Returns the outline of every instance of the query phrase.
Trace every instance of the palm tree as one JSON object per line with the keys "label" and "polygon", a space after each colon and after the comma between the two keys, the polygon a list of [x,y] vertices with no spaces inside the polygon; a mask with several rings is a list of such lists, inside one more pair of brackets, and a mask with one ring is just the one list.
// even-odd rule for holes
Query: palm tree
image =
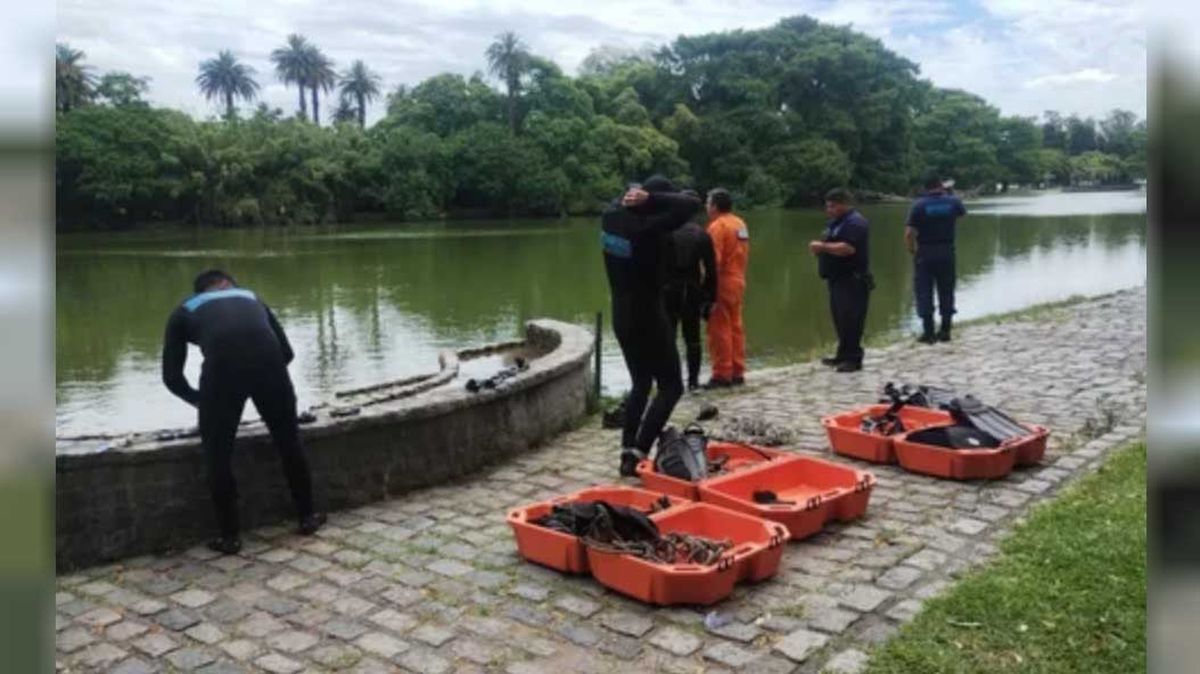
{"label": "palm tree", "polygon": [[320,51],[315,45],[310,44],[304,49],[305,81],[311,92],[312,106],[312,120],[319,125],[319,115],[318,90],[328,92],[332,90],[337,81],[337,76],[333,66],[333,62]]}
{"label": "palm tree", "polygon": [[340,92],[344,102],[348,98],[353,98],[357,104],[357,116],[360,126],[365,128],[365,107],[368,102],[374,100],[380,93],[379,85],[382,79],[367,68],[362,60],[355,60],[348,71],[341,76]]}
{"label": "palm tree", "polygon": [[90,72],[91,68],[80,63],[85,56],[84,52],[70,48],[68,44],[56,43],[56,106],[63,114],[86,103],[92,98],[95,79]]}
{"label": "palm tree", "polygon": [[240,98],[251,102],[256,96],[260,85],[251,77],[255,74],[254,68],[238,62],[230,50],[221,50],[216,58],[205,61],[200,64],[200,73],[195,80],[208,101],[217,98],[224,99],[227,118],[234,118],[234,98]]}
{"label": "palm tree", "polygon": [[522,40],[513,31],[507,31],[497,36],[496,41],[489,46],[486,52],[490,72],[504,81],[507,89],[510,126],[515,135],[518,130],[517,105],[521,87],[521,77],[529,68],[531,54]]}
{"label": "palm tree", "polygon": [[347,96],[344,95],[339,98],[339,102],[337,107],[332,114],[332,120],[335,124],[348,123],[354,123],[359,121],[359,117],[358,113]]}
{"label": "palm tree", "polygon": [[287,46],[278,48],[272,51],[270,58],[275,65],[275,71],[280,80],[287,84],[295,84],[298,89],[299,111],[301,119],[307,119],[307,105],[305,96],[306,56],[309,45],[303,36],[296,34],[290,34],[287,38]]}

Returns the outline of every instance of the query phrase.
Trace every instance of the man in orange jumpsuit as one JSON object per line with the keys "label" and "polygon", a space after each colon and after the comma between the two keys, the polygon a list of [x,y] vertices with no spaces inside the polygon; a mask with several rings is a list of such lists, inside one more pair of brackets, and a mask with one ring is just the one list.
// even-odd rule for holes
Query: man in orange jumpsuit
{"label": "man in orange jumpsuit", "polygon": [[745,343],[742,316],[743,299],[746,285],[745,274],[750,245],[747,226],[742,219],[732,213],[733,200],[729,192],[721,187],[709,191],[706,207],[710,218],[708,232],[714,247],[717,275],[717,298],[709,313],[707,328],[713,376],[705,387],[717,388],[743,384],[745,369]]}

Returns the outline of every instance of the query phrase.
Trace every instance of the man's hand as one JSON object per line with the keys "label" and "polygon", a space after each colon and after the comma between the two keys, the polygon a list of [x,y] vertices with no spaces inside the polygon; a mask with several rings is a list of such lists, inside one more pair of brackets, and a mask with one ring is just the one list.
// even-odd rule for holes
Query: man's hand
{"label": "man's hand", "polygon": [[810,242],[809,247],[810,252],[815,255],[824,252],[824,242],[815,240]]}
{"label": "man's hand", "polygon": [[622,205],[628,207],[633,206],[637,206],[646,202],[649,197],[649,193],[640,188],[631,188],[624,194],[622,201]]}
{"label": "man's hand", "polygon": [[706,322],[709,318],[714,307],[714,303],[710,301],[709,302],[705,302],[700,305],[700,315]]}

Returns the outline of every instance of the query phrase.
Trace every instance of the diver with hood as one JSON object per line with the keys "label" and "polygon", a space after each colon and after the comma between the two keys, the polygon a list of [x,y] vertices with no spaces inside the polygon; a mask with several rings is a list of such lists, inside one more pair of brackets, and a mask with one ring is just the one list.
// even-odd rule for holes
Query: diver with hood
{"label": "diver with hood", "polygon": [[[601,216],[601,242],[612,301],[613,328],[632,380],[632,387],[625,406],[620,471],[621,476],[633,476],[638,461],[646,458],[684,390],[678,351],[665,307],[663,290],[665,275],[663,250],[668,235],[689,221],[702,205],[697,197],[679,193],[671,181],[658,174],[647,179],[644,184],[631,186],[620,200],[614,201]],[[648,402],[652,385],[658,387],[654,400]]]}

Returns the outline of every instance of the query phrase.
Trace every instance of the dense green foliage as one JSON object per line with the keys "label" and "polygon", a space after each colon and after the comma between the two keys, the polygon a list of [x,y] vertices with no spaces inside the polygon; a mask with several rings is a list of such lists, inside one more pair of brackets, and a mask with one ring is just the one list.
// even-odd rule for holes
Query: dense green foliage
{"label": "dense green foliage", "polygon": [[870,673],[944,672],[1146,672],[1146,447],[1139,444],[1119,450],[1095,473],[1064,493],[1063,497],[1039,509],[1001,545],[1002,553],[996,562],[972,574],[943,595],[929,601],[921,614],[896,637],[873,653]]}
{"label": "dense green foliage", "polygon": [[[351,121],[365,127],[365,106],[378,92],[379,80],[359,61],[341,77],[341,99],[330,127],[319,127],[318,91],[329,91],[339,82],[327,57],[298,34],[270,55],[277,78],[298,88],[298,112],[292,120],[262,106],[249,118],[199,122],[173,111],[137,105],[146,81],[114,80],[101,97],[80,64],[82,54],[61,45],[57,150],[59,221],[79,225],[117,225],[158,218],[220,224],[332,222],[366,211],[404,220],[467,213],[485,215],[595,213],[628,182],[659,171],[697,188],[729,187],[743,206],[809,204],[830,187],[846,184],[862,192],[910,193],[921,174],[932,169],[954,178],[959,189],[989,191],[1020,185],[1128,182],[1145,174],[1145,125],[1123,110],[1100,122],[1048,113],[1044,120],[1004,116],[976,95],[937,88],[919,77],[917,66],[861,33],[798,16],[766,29],[681,37],[653,54],[598,49],[574,78],[534,53],[513,33],[501,34],[483,57],[500,90],[479,75],[440,74],[412,87],[399,86],[387,98],[387,115],[369,129],[346,128]],[[232,111],[234,98],[254,93],[241,84],[213,89]]]}

